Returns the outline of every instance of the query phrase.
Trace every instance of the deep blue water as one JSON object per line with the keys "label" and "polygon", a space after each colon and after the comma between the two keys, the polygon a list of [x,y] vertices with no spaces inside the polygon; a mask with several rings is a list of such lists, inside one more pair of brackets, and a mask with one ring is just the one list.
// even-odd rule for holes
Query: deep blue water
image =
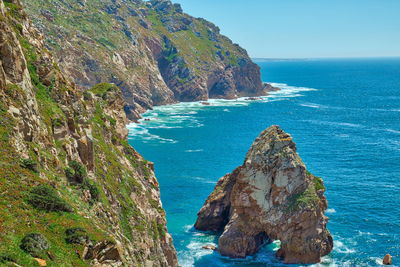
{"label": "deep blue water", "polygon": [[274,244],[264,248],[260,253],[245,260],[233,260],[221,257],[217,254],[201,249],[202,245],[218,242],[214,236],[196,232],[192,227],[196,219],[196,214],[220,177],[242,164],[245,154],[254,140],[261,131],[270,125],[277,124],[293,136],[301,156],[311,172],[324,178],[329,206],[327,214],[330,218],[328,226],[334,237],[334,251],[323,260],[322,266],[378,266],[381,258],[387,253],[393,254],[395,265],[400,263],[400,59],[342,59],[336,60],[278,61],[260,62],[264,81],[279,83],[283,90],[260,101],[211,101],[213,106],[204,106],[198,103],[189,103],[160,107],[144,115],[152,120],[135,126],[131,124],[130,143],[149,160],[155,162],[157,176],[161,186],[162,201],[167,213],[168,227],[174,239],[181,266],[278,266],[283,265],[273,257]]}

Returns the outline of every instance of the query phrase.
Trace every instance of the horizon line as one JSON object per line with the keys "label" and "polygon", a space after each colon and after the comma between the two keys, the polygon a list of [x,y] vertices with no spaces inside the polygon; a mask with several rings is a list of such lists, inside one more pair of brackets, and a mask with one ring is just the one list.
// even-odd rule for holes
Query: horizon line
{"label": "horizon line", "polygon": [[253,60],[306,60],[325,59],[371,59],[390,58],[400,58],[400,55],[396,56],[356,56],[350,57],[352,56],[346,57],[347,56],[329,57],[330,56],[324,57],[249,57]]}

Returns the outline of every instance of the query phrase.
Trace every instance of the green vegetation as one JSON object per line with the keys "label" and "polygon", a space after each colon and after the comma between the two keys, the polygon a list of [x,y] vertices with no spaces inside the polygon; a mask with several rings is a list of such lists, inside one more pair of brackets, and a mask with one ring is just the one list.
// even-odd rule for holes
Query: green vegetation
{"label": "green vegetation", "polygon": [[0,255],[0,263],[15,262],[16,262],[15,258],[11,255],[3,253],[1,254]]}
{"label": "green vegetation", "polygon": [[90,91],[95,94],[95,95],[104,99],[108,92],[109,92],[116,89],[114,88],[117,87],[113,84],[107,83],[102,83],[95,85]]}
{"label": "green vegetation", "polygon": [[67,229],[65,233],[66,235],[66,239],[65,239],[68,244],[82,244],[82,245],[89,241],[89,237],[86,230],[78,227],[79,228],[71,228]]}
{"label": "green vegetation", "polygon": [[28,169],[36,173],[38,173],[37,163],[31,159],[21,159],[20,166],[23,168]]}
{"label": "green vegetation", "polygon": [[43,258],[45,254],[45,253],[49,248],[49,244],[47,240],[42,234],[38,233],[32,233],[28,234],[22,239],[20,248],[29,254],[34,257]]}
{"label": "green vegetation", "polygon": [[[19,20],[19,11],[8,2],[7,7],[18,12],[12,20],[7,15],[0,18],[12,26],[24,53],[33,88],[9,84],[0,94],[0,262],[1,266],[14,263],[23,266],[36,266],[33,256],[40,257],[46,260],[48,266],[90,266],[76,252],[82,253],[84,241],[90,240],[110,240],[110,226],[102,222],[101,217],[112,208],[118,207],[116,219],[124,235],[132,241],[136,240],[139,233],[145,235],[151,231],[157,238],[165,234],[163,224],[155,224],[142,214],[140,209],[132,198],[133,193],[150,199],[152,194],[143,193],[156,187],[148,181],[152,174],[146,161],[143,161],[125,140],[121,140],[114,127],[117,123],[116,119],[105,114],[108,103],[107,98],[111,90],[119,90],[115,85],[103,84],[93,88],[92,93],[83,94],[85,101],[81,100],[81,94],[69,86],[56,64],[48,63],[48,58],[40,48],[30,44],[21,31],[23,21]],[[11,105],[25,112],[23,103],[31,100],[31,94],[26,94],[31,88],[38,105],[38,110],[32,110],[39,120],[39,124],[32,124],[35,135],[34,142],[15,134],[15,128],[20,127],[18,121],[7,111]],[[89,179],[85,166],[77,161],[68,161],[79,156],[77,152],[69,150],[85,128],[90,128],[93,133],[95,167],[91,171]],[[120,33],[110,34],[103,29],[113,27],[110,17],[95,9],[99,16],[94,18],[83,16],[75,22],[86,31],[103,31],[108,40],[117,46],[121,44],[122,37],[113,38]],[[66,122],[75,124],[77,131],[55,141],[51,135],[53,127],[62,127]],[[54,4],[59,0],[42,3],[38,1],[29,1],[33,5],[39,5],[42,10],[52,10]],[[90,29],[85,20],[103,20],[99,27]],[[91,197],[90,203],[85,202],[82,190],[89,190]],[[25,149],[23,156],[16,150],[15,140]],[[83,8],[75,1],[65,0],[74,8]],[[163,213],[161,206],[153,201],[152,206]],[[91,101],[94,95],[99,96],[94,105]],[[125,156],[131,165],[127,167]],[[55,16],[55,22],[62,19]],[[111,49],[112,45],[108,44],[106,49]],[[95,104],[95,110],[88,114],[93,108]],[[87,4],[92,8],[92,2]],[[98,49],[95,44],[92,49]]]}
{"label": "green vegetation", "polygon": [[74,160],[69,162],[69,167],[66,168],[65,171],[66,176],[69,182],[73,184],[83,184],[85,180],[87,177],[87,173],[86,169],[82,164]]}
{"label": "green vegetation", "polygon": [[324,183],[323,185],[323,180],[319,177],[314,176],[314,180],[313,181],[315,186],[315,190],[317,191],[321,190],[325,190]]}
{"label": "green vegetation", "polygon": [[321,190],[325,190],[325,186],[324,186],[322,178],[316,176],[311,173],[307,170],[306,171],[306,175],[311,179],[312,179],[313,184],[314,182],[315,190],[317,191]]}
{"label": "green vegetation", "polygon": [[295,195],[290,199],[289,198],[288,209],[289,211],[293,211],[305,209],[314,208],[317,204],[318,206],[319,198],[316,192],[315,187],[313,184],[309,184],[311,185],[303,192]]}
{"label": "green vegetation", "polygon": [[34,188],[28,193],[27,202],[37,209],[42,210],[49,212],[53,211],[68,212],[72,212],[71,206],[58,196],[57,191],[53,188],[47,185],[40,185]]}
{"label": "green vegetation", "polygon": [[82,185],[82,189],[87,190],[89,190],[91,197],[90,204],[94,204],[95,202],[99,201],[100,193],[98,188],[95,184],[94,182],[90,181],[87,179],[85,179]]}

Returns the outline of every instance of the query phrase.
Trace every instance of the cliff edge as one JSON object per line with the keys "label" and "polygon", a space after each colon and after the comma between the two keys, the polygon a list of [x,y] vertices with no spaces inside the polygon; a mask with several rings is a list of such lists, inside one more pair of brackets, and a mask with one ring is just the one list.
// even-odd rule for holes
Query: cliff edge
{"label": "cliff edge", "polygon": [[87,90],[96,84],[102,82],[114,83],[121,88],[126,103],[125,110],[130,119],[135,120],[140,117],[141,113],[154,106],[173,103],[180,101],[198,101],[210,98],[225,98],[229,99],[245,96],[255,96],[266,95],[270,88],[262,83],[260,76],[260,68],[252,62],[245,50],[220,33],[220,29],[212,23],[202,18],[195,18],[183,12],[181,6],[168,0],[153,0],[149,1],[133,0],[92,0],[88,1],[66,0],[34,0],[36,1],[24,0],[27,10],[35,25],[45,36],[46,46],[55,56],[61,68],[76,84],[82,90]]}
{"label": "cliff edge", "polygon": [[179,266],[171,236],[167,233],[165,213],[161,205],[159,187],[153,171],[153,164],[145,160],[128,144],[126,124],[128,120],[124,112],[124,102],[120,89],[112,84],[99,84],[82,94],[61,71],[44,45],[43,36],[32,26],[18,0],[0,1],[0,266],[113,266]]}
{"label": "cliff edge", "polygon": [[250,148],[242,165],[229,174],[221,178],[201,209],[198,214],[198,218],[195,225],[196,229],[206,231],[224,231],[219,239],[219,246],[218,250],[222,255],[237,258],[242,258],[256,253],[262,244],[275,240],[281,240],[281,246],[276,255],[286,263],[315,263],[320,262],[321,257],[330,253],[333,247],[333,240],[327,228],[328,219],[323,213],[327,208],[327,201],[324,195],[325,188],[322,179],[309,173],[301,159],[297,153],[295,144],[290,136],[277,126],[272,126],[261,133]]}

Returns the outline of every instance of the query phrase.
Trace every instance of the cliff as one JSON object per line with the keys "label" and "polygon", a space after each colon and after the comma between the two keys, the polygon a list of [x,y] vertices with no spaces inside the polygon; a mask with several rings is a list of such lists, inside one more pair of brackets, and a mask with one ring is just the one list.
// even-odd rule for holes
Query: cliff
{"label": "cliff", "polygon": [[122,90],[126,103],[125,110],[130,119],[136,120],[141,113],[155,105],[169,104],[179,101],[196,101],[211,98],[234,98],[242,96],[254,96],[265,95],[269,89],[261,83],[259,67],[251,61],[246,51],[221,34],[218,27],[204,19],[192,17],[184,13],[179,4],[173,4],[168,0],[154,0],[145,2],[140,0],[56,0],[52,1],[42,0],[26,1],[27,11],[36,25],[46,37],[46,47],[55,55],[61,68],[76,84],[79,88],[85,90],[101,82],[116,83]]}
{"label": "cliff", "polygon": [[110,84],[100,84],[81,94],[61,71],[44,45],[42,36],[30,23],[18,0],[0,1],[0,266],[36,266],[40,264],[50,266],[177,266],[176,254],[170,236],[167,232],[165,214],[161,204],[158,184],[154,175],[152,163],[145,160],[128,144],[126,124],[128,120],[124,112],[124,102],[119,88]]}
{"label": "cliff", "polygon": [[324,195],[325,188],[322,179],[309,173],[296,151],[296,147],[291,137],[277,126],[272,126],[260,134],[251,147],[246,156],[244,163],[230,174],[222,177],[198,214],[198,218],[195,225],[196,229],[207,231],[224,231],[219,238],[219,246],[218,250],[222,255],[237,258],[242,258],[256,253],[262,244],[276,240],[281,240],[281,246],[276,255],[286,263],[318,263],[322,256],[326,255],[332,250],[333,244],[332,238],[326,227],[328,218],[324,216],[324,212],[327,208],[327,201]]}

